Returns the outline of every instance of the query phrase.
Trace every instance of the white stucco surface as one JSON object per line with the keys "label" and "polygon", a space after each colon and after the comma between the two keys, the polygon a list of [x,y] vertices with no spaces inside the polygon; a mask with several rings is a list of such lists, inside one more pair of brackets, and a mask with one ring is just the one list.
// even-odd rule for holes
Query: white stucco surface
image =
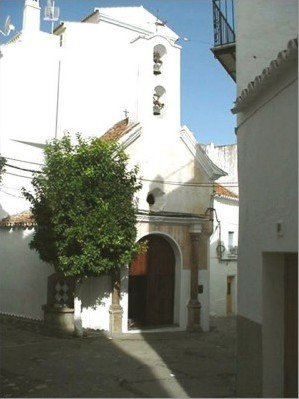
{"label": "white stucco surface", "polygon": [[230,144],[218,146],[213,143],[208,144],[204,146],[205,151],[209,157],[213,162],[228,174],[219,178],[216,182],[223,185],[231,191],[238,195],[238,173],[237,150],[237,144]]}
{"label": "white stucco surface", "polygon": [[286,47],[287,41],[298,36],[298,0],[235,0],[235,7],[236,30],[237,74],[237,91],[238,95],[255,77],[261,73],[264,68],[268,66],[271,61],[276,58],[278,52]]}
{"label": "white stucco surface", "polygon": [[[297,69],[287,71],[286,78],[280,78],[272,89],[268,91],[250,108],[239,116],[239,125],[243,122],[238,131],[239,159],[243,161],[239,163],[240,193],[240,233],[239,262],[240,268],[238,309],[240,314],[262,324],[262,252],[296,252],[298,243],[297,238],[297,222],[298,218],[297,187],[298,170],[297,159],[297,130]],[[282,224],[282,237],[277,232],[277,222]],[[266,102],[271,98],[271,102]],[[262,108],[258,109],[263,104]]]}
{"label": "white stucco surface", "polygon": [[53,273],[53,268],[46,263],[41,261],[35,252],[29,249],[28,245],[32,237],[33,230],[22,230],[0,230],[1,275],[0,282],[0,312],[7,314],[35,319],[43,320],[43,311],[41,306],[46,303],[47,297],[47,277]]}

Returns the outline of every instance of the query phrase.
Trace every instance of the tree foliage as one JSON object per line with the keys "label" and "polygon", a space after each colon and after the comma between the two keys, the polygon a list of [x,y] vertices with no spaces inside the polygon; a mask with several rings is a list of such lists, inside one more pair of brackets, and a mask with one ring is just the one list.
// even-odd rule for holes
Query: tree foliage
{"label": "tree foliage", "polygon": [[5,169],[6,159],[0,155],[0,184],[2,181],[2,177],[5,171]]}
{"label": "tree foliage", "polygon": [[34,190],[33,194],[23,189],[24,196],[31,202],[31,209],[37,224],[33,239],[30,244],[30,248],[38,251],[41,259],[54,265],[55,269],[69,276],[94,276],[106,273],[115,268],[127,265],[138,252],[140,248],[139,244],[135,243],[136,235],[136,211],[133,201],[134,193],[142,187],[136,179],[137,169],[128,170],[127,163],[128,159],[125,153],[117,143],[104,141],[98,138],[86,140],[77,134],[77,143],[73,144],[69,135],[65,135],[61,140],[54,140],[45,146],[45,165],[41,173],[35,174],[32,183]]}

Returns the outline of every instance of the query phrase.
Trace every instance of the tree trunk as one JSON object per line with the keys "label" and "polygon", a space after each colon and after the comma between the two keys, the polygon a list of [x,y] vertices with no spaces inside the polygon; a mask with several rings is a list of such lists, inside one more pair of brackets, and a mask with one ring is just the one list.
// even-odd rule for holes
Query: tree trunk
{"label": "tree trunk", "polygon": [[120,304],[120,295],[121,297],[120,289],[121,283],[120,270],[118,269],[114,269],[111,274],[112,291],[111,300],[111,304],[109,310],[110,318],[110,322],[109,329],[111,333],[122,333],[122,320],[123,310]]}

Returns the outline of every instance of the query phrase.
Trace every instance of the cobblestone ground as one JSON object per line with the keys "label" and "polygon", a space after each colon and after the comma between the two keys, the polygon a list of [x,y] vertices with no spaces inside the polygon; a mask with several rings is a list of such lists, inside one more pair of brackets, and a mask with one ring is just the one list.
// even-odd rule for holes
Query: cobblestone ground
{"label": "cobblestone ground", "polygon": [[102,332],[86,331],[83,339],[59,334],[47,330],[42,323],[1,316],[1,383],[0,390],[1,397],[120,397],[235,397],[235,318],[211,318],[211,332],[205,333],[167,332],[125,334],[112,337]]}

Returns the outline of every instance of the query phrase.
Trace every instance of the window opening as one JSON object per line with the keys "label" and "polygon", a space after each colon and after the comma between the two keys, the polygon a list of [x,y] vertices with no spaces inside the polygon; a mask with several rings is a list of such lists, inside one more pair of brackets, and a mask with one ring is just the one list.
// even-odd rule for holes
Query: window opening
{"label": "window opening", "polygon": [[229,231],[228,234],[228,248],[231,249],[233,248],[234,240],[234,233],[233,231]]}

